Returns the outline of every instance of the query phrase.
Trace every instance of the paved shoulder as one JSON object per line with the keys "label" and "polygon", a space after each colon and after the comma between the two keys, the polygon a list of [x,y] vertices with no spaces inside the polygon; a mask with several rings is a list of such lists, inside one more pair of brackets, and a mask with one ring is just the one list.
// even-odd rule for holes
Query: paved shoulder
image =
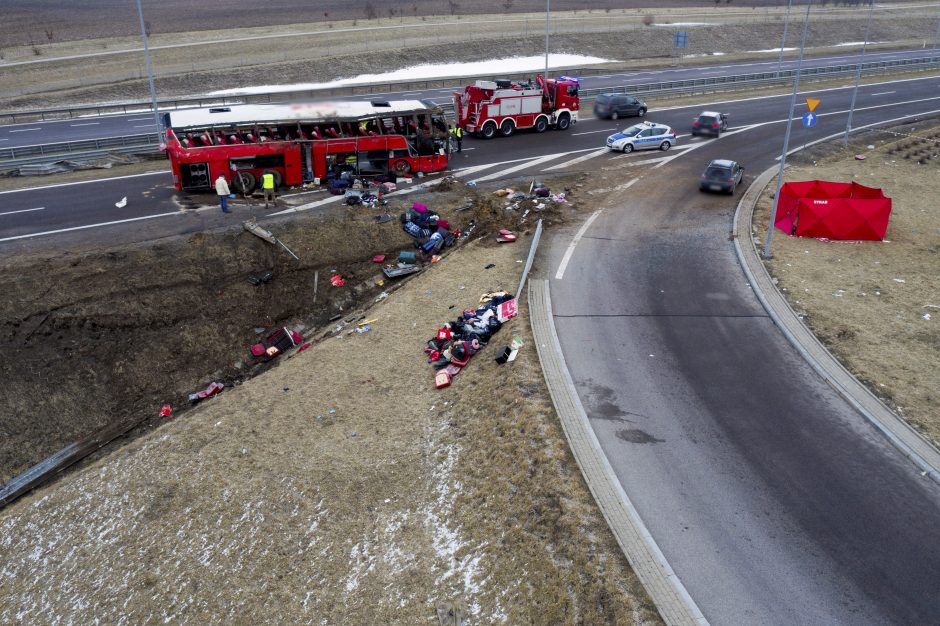
{"label": "paved shoulder", "polygon": [[667,624],[707,624],[706,620],[666,560],[637,513],[613,471],[590,425],[567,368],[553,323],[548,280],[531,280],[528,299],[532,329],[546,382],[572,452],[580,467],[585,480],[624,553]]}

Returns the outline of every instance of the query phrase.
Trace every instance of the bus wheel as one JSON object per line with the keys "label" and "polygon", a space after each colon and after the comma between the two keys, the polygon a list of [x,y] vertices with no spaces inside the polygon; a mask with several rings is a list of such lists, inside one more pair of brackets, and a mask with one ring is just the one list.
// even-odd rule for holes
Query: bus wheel
{"label": "bus wheel", "polygon": [[567,130],[570,126],[570,116],[564,112],[558,119],[556,125],[557,130],[561,130],[562,131]]}
{"label": "bus wheel", "polygon": [[490,121],[485,123],[481,130],[481,136],[485,139],[491,139],[495,136],[497,128],[495,122]]}
{"label": "bus wheel", "polygon": [[283,183],[283,176],[279,171],[275,170],[263,170],[262,175],[270,173],[274,176],[274,182],[275,188],[281,187]]}
{"label": "bus wheel", "polygon": [[239,193],[246,195],[250,194],[256,189],[257,179],[251,172],[235,172],[232,177],[232,188]]}
{"label": "bus wheel", "polygon": [[507,137],[512,135],[515,129],[515,125],[512,119],[507,119],[502,122],[500,128],[500,132],[502,136]]}
{"label": "bus wheel", "polygon": [[411,164],[407,161],[402,159],[397,161],[393,164],[393,168],[396,174],[403,176],[407,174],[411,171]]}
{"label": "bus wheel", "polygon": [[535,123],[534,129],[536,133],[541,133],[545,131],[548,127],[548,123],[546,117],[539,117]]}

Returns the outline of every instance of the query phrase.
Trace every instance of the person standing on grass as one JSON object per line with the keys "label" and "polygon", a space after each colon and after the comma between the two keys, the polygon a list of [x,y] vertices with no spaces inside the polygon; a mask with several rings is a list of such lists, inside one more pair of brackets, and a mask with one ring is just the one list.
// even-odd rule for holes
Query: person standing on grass
{"label": "person standing on grass", "polygon": [[262,176],[262,185],[264,197],[265,207],[267,210],[270,201],[276,207],[275,182],[274,174],[270,172],[265,172]]}
{"label": "person standing on grass", "polygon": [[228,208],[228,200],[230,193],[231,193],[227,182],[223,174],[220,174],[215,183],[215,188],[220,202],[222,213],[232,213]]}

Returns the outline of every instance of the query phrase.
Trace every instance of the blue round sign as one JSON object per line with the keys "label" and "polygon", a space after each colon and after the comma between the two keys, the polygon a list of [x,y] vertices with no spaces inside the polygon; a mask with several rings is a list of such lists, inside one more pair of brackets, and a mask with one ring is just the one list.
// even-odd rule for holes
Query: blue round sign
{"label": "blue round sign", "polygon": [[812,112],[806,111],[802,116],[802,122],[804,127],[811,128],[816,125],[818,119],[816,114]]}

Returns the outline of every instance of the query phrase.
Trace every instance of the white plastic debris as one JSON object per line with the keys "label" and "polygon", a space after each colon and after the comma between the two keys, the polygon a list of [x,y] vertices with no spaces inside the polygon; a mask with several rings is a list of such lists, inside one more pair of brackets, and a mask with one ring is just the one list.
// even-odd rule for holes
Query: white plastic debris
{"label": "white plastic debris", "polygon": [[124,208],[127,204],[127,197],[125,196],[119,201],[114,204],[118,208]]}

